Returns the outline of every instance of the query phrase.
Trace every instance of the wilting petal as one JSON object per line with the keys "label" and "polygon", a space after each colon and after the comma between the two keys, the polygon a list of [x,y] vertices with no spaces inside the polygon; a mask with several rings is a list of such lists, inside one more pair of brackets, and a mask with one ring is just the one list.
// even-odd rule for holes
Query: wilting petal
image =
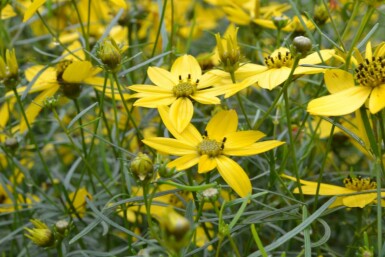
{"label": "wilting petal", "polygon": [[383,84],[381,85],[373,88],[373,89],[370,95],[369,100],[369,109],[372,114],[374,114],[378,112],[384,108],[385,106],[385,84]]}
{"label": "wilting petal", "polygon": [[336,116],[348,114],[353,112],[358,109],[364,104],[368,97],[372,89],[368,87],[352,87],[334,94],[318,98],[313,100],[309,102],[307,110],[310,114],[315,115]]}
{"label": "wilting petal", "polygon": [[233,110],[229,110],[227,111],[221,111],[212,117],[208,124],[206,128],[207,133],[210,139],[214,139],[218,141],[222,141],[224,137],[228,134],[236,131],[238,126],[238,118],[237,113]]}
{"label": "wilting petal", "polygon": [[[44,104],[44,100],[48,97],[52,96],[56,93],[59,88],[58,86],[54,86],[54,87],[44,91],[37,96],[30,105],[26,108],[25,113],[26,116],[30,125],[34,122],[37,116],[42,109]],[[26,122],[23,116],[22,116],[19,129],[20,133],[22,133],[28,129],[28,127]]]}
{"label": "wilting petal", "polygon": [[229,158],[225,156],[220,156],[215,158],[217,163],[217,168],[220,174],[225,181],[239,196],[244,197],[251,193],[252,191],[251,183],[249,178],[245,172],[239,164]]}
{"label": "wilting petal", "polygon": [[239,148],[251,145],[258,140],[264,137],[266,135],[260,131],[256,131],[250,130],[248,131],[238,131],[231,133],[227,134],[226,137],[225,148],[230,148],[228,149],[235,148]]}
{"label": "wilting petal", "polygon": [[156,85],[161,88],[167,89],[168,90],[172,90],[173,87],[179,83],[178,78],[172,74],[168,71],[164,69],[156,67],[149,67],[147,71],[147,73],[151,81]]}
{"label": "wilting petal", "polygon": [[168,168],[172,168],[175,167],[177,171],[184,170],[185,170],[197,164],[199,160],[199,155],[196,153],[193,154],[185,155],[170,162],[167,165]]}
{"label": "wilting petal", "polygon": [[330,70],[326,70],[324,74],[325,84],[329,92],[333,94],[338,92],[349,88],[354,87],[354,79],[352,74],[346,71],[338,69],[328,69]]}
{"label": "wilting petal", "polygon": [[171,68],[171,72],[174,76],[179,77],[180,75],[182,79],[187,79],[190,74],[191,78],[192,82],[196,82],[196,80],[201,78],[202,73],[200,65],[194,57],[190,55],[184,55],[182,56],[177,58],[173,64]]}
{"label": "wilting petal", "polygon": [[169,115],[171,121],[174,125],[175,128],[178,133],[182,133],[182,132],[188,125],[191,121],[194,112],[194,108],[192,103],[189,99],[184,97],[180,97],[171,105]]}
{"label": "wilting petal", "polygon": [[198,166],[198,173],[204,173],[213,170],[217,165],[216,159],[215,158],[211,158],[207,155],[202,155],[201,157],[200,155]]}
{"label": "wilting petal", "polygon": [[270,141],[258,142],[251,145],[240,148],[228,148],[225,143],[225,147],[223,151],[223,154],[227,155],[238,156],[247,156],[254,155],[268,151],[281,145],[285,143],[280,141],[274,140],[268,140]]}
{"label": "wilting petal", "polygon": [[187,155],[196,153],[196,146],[192,146],[186,143],[179,140],[169,138],[165,138],[156,137],[152,138],[143,139],[142,142],[160,152],[161,152],[178,156]]}

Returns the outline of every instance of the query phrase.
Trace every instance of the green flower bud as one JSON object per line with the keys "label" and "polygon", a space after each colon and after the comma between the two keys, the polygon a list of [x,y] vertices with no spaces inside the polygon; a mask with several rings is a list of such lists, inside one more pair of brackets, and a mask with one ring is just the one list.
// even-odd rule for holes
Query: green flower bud
{"label": "green flower bud", "polygon": [[325,6],[326,5],[320,4],[322,5],[316,5],[314,11],[314,20],[316,24],[321,25],[325,24],[328,19],[329,19],[329,15],[327,10]]}
{"label": "green flower bud", "polygon": [[154,171],[153,163],[152,162],[148,155],[142,153],[138,153],[138,154],[131,162],[131,163],[130,167],[133,174],[141,181],[149,180],[153,177]]}
{"label": "green flower bud", "polygon": [[289,19],[287,17],[283,16],[273,16],[272,19],[274,24],[278,30],[280,30],[285,27],[288,23]]}
{"label": "green flower bud", "polygon": [[104,39],[102,44],[101,44],[99,49],[98,52],[99,57],[108,70],[112,71],[113,72],[117,71],[120,67],[122,58],[121,54],[121,50],[120,48],[112,38],[108,37]]}
{"label": "green flower bud", "polygon": [[17,85],[19,76],[18,73],[18,65],[15,52],[14,49],[10,50],[7,49],[5,55],[5,59],[2,57],[0,57],[0,81],[8,88],[15,88]]}
{"label": "green flower bud", "polygon": [[55,223],[55,230],[62,236],[66,236],[68,234],[69,230],[69,222],[65,220],[60,220]]}
{"label": "green flower bud", "polygon": [[230,29],[229,34],[223,38],[221,38],[219,32],[215,35],[217,43],[217,48],[221,65],[222,65],[224,70],[228,72],[235,72],[239,67],[241,56],[240,48],[237,41],[237,36],[238,28],[232,27],[234,28]]}
{"label": "green flower bud", "polygon": [[299,36],[295,37],[292,43],[293,48],[294,52],[300,54],[302,59],[303,58],[306,57],[308,53],[312,48],[312,43],[310,39],[306,37],[302,36]]}

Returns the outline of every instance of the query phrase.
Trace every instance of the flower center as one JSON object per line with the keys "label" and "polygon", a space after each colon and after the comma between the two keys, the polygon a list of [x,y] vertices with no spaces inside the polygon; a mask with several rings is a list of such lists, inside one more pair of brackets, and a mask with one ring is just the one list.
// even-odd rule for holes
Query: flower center
{"label": "flower center", "polygon": [[[222,154],[222,152],[224,148],[224,144],[226,140],[226,136],[222,141],[223,142],[219,142],[215,140],[210,139],[205,135],[202,142],[198,145],[198,153],[201,155],[207,155],[210,157],[216,157]],[[207,134],[206,131],[205,134]]]}
{"label": "flower center", "polygon": [[65,60],[60,62],[59,62],[56,67],[56,76],[57,80],[59,83],[63,81],[63,77],[62,77],[64,72],[66,69],[72,62],[71,60]]}
{"label": "flower center", "polygon": [[292,66],[293,62],[293,58],[290,52],[289,51],[283,52],[279,51],[277,54],[273,54],[267,57],[265,57],[265,63],[268,67],[269,68],[280,68],[284,66],[289,67],[289,68]]}
{"label": "flower center", "polygon": [[359,64],[359,65],[355,70],[355,78],[361,85],[371,87],[375,87],[385,83],[385,59],[382,57],[372,57],[372,60],[366,59],[365,58],[365,62]]}
{"label": "flower center", "polygon": [[188,97],[196,92],[198,83],[199,83],[199,79],[194,82],[192,82],[190,73],[186,79],[182,79],[182,77],[183,76],[179,75],[179,83],[175,86],[173,88],[173,94],[177,97]]}
{"label": "flower center", "polygon": [[355,177],[357,178],[352,178],[349,176],[343,180],[343,184],[344,183],[346,188],[357,191],[368,190],[376,189],[377,188],[377,184],[375,180],[369,177],[363,178],[360,176]]}

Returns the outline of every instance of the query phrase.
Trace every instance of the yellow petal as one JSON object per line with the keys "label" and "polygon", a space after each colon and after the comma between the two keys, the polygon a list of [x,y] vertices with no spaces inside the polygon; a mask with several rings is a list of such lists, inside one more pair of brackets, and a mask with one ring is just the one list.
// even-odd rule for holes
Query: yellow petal
{"label": "yellow petal", "polygon": [[[169,95],[164,94],[164,95],[158,94],[160,95],[155,95],[151,97],[144,97],[139,99],[135,101],[134,106],[139,106],[149,108],[156,108],[160,105],[169,105],[174,102],[175,102],[176,97]],[[134,98],[137,97],[138,94],[135,94],[130,97]]]}
{"label": "yellow petal", "polygon": [[352,87],[334,94],[318,98],[313,100],[309,102],[307,109],[308,112],[314,115],[336,116],[348,114],[353,112],[361,107],[365,102],[369,95],[372,90],[368,87]]}
{"label": "yellow petal", "polygon": [[244,197],[251,193],[252,191],[251,183],[249,178],[245,172],[239,164],[229,158],[225,156],[220,156],[215,158],[217,163],[217,168],[220,174],[225,181],[239,196]]}
{"label": "yellow petal", "polygon": [[371,60],[372,60],[372,48],[370,40],[366,45],[365,56],[366,59]]}
{"label": "yellow petal", "polygon": [[354,87],[354,79],[352,74],[343,70],[337,69],[329,69],[325,71],[324,76],[326,86],[329,92],[333,94],[338,92],[349,88]]}
{"label": "yellow petal", "polygon": [[204,173],[213,170],[217,165],[216,159],[215,158],[211,158],[207,155],[202,155],[201,157],[200,155],[198,166],[198,173]]}
{"label": "yellow petal", "polygon": [[164,124],[171,134],[177,139],[184,140],[188,142],[192,145],[197,145],[203,140],[201,135],[197,129],[190,123],[183,132],[182,134],[177,132],[172,122],[171,121],[169,114],[169,108],[166,106],[159,106],[158,109],[159,113]]}
{"label": "yellow petal", "polygon": [[191,121],[194,112],[194,108],[192,103],[189,99],[184,97],[180,97],[171,105],[169,115],[170,119],[178,133],[182,133],[183,131],[188,125]]}
{"label": "yellow petal", "polygon": [[[221,78],[217,76],[212,73],[206,73],[202,76],[201,77],[197,86],[198,89],[201,89],[216,85],[220,82]],[[195,82],[194,80],[193,82]]]}
{"label": "yellow petal", "polygon": [[182,56],[177,58],[173,64],[171,69],[171,73],[178,78],[179,78],[180,75],[182,79],[187,79],[189,75],[191,76],[191,80],[194,82],[201,77],[202,73],[201,68],[198,62],[193,56],[189,55],[184,55]]}
{"label": "yellow petal", "polygon": [[189,96],[196,101],[203,104],[220,104],[220,99],[217,97],[216,96],[221,94],[222,92],[223,91],[219,88],[209,88],[211,89],[207,89],[198,91],[193,95]]}
{"label": "yellow petal", "polygon": [[370,95],[369,100],[369,109],[372,114],[374,114],[378,112],[384,108],[385,106],[385,84],[383,84],[381,85],[373,88],[373,89]]}
{"label": "yellow petal", "polygon": [[168,138],[152,137],[154,138],[151,138],[143,139],[142,142],[160,152],[174,155],[179,156],[191,154],[196,154],[196,147],[195,145],[193,146],[179,140]]}
{"label": "yellow petal", "polygon": [[[334,54],[335,52],[336,51],[327,49],[328,50],[320,50],[319,52],[315,52],[307,56],[299,61],[299,65],[306,64],[318,64],[323,62],[321,61],[325,62],[330,59]],[[322,58],[321,60],[320,56],[321,54]]]}
{"label": "yellow petal", "polygon": [[93,68],[91,63],[88,61],[78,61],[71,63],[65,70],[63,74],[63,79],[67,82],[74,83],[78,83],[82,82],[85,78],[90,77],[91,73],[93,72]]}
{"label": "yellow petal", "polygon": [[2,8],[1,13],[1,18],[2,20],[7,19],[13,17],[17,15],[14,11],[11,5],[7,4],[6,4],[4,8]]}
{"label": "yellow petal", "polygon": [[345,197],[341,196],[343,197],[337,197],[335,201],[328,207],[329,209],[344,205],[343,202],[343,198]]}
{"label": "yellow petal", "polygon": [[[25,113],[27,118],[30,125],[34,122],[37,116],[43,107],[43,103],[46,98],[52,96],[56,93],[59,88],[59,86],[55,86],[45,91],[44,91],[38,95],[30,105],[26,108]],[[22,118],[20,122],[20,126],[19,128],[20,134],[24,132],[28,129],[27,124],[24,118]]]}
{"label": "yellow petal", "polygon": [[226,138],[226,135],[236,131],[238,126],[238,118],[237,113],[233,110],[229,110],[225,111],[221,111],[212,117],[208,124],[206,128],[207,133],[210,139],[214,139],[218,141],[222,141],[225,136]]}
{"label": "yellow petal", "polygon": [[285,143],[280,141],[274,140],[271,140],[267,141],[254,143],[248,146],[243,147],[229,148],[227,147],[225,142],[225,147],[223,151],[223,154],[235,156],[247,156],[254,155],[268,151],[281,145]]}
{"label": "yellow petal", "polygon": [[149,67],[147,71],[147,73],[151,81],[156,85],[161,88],[172,90],[173,87],[179,83],[178,79],[179,78],[168,71],[164,69],[156,67]]}
{"label": "yellow petal", "polygon": [[0,109],[0,130],[3,130],[8,122],[10,113],[12,113],[13,110],[16,102],[16,98],[13,98],[8,101],[4,102]]}
{"label": "yellow petal", "polygon": [[33,16],[36,12],[46,1],[47,0],[35,0],[28,8],[24,14],[23,22],[25,22]]}
{"label": "yellow petal", "polygon": [[112,3],[121,8],[126,9],[127,9],[127,5],[125,1],[123,0],[111,0]]}
{"label": "yellow petal", "polygon": [[199,160],[199,156],[196,152],[195,154],[191,154],[185,155],[170,162],[167,165],[168,168],[173,168],[175,167],[177,171],[185,170],[197,164]]}
{"label": "yellow petal", "polygon": [[371,203],[377,198],[377,193],[369,193],[367,194],[360,194],[343,197],[342,201],[345,206],[350,207],[358,207],[362,208]]}
{"label": "yellow petal", "polygon": [[131,90],[136,92],[147,93],[148,93],[148,96],[150,96],[154,93],[158,93],[172,95],[173,95],[171,90],[160,87],[149,85],[134,85],[127,87]]}
{"label": "yellow petal", "polygon": [[238,131],[231,133],[227,134],[226,137],[225,148],[238,148],[250,145],[257,141],[265,136],[265,134],[259,131],[254,131],[250,130],[248,131]]}
{"label": "yellow petal", "polygon": [[282,67],[278,69],[276,68],[270,69],[257,75],[256,76],[258,84],[260,87],[271,90],[280,85],[287,80],[288,77],[291,71],[291,68],[286,67]]}

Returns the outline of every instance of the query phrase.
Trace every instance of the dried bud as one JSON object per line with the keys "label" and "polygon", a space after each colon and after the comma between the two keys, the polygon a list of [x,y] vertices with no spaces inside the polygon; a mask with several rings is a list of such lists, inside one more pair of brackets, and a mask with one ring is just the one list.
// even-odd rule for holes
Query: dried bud
{"label": "dried bud", "polygon": [[141,181],[149,180],[153,177],[154,171],[153,164],[149,156],[140,152],[131,162],[131,163],[130,167],[133,174]]}
{"label": "dried bud", "polygon": [[215,202],[217,201],[219,196],[219,192],[217,188],[210,188],[203,191],[199,194],[201,201],[206,202]]}
{"label": "dried bud", "polygon": [[8,149],[12,151],[10,152],[15,152],[19,145],[19,144],[16,138],[12,137],[13,138],[7,138],[4,143],[4,146]]}
{"label": "dried bud", "polygon": [[228,72],[235,72],[239,67],[239,63],[241,58],[241,54],[240,49],[237,42],[237,36],[238,28],[232,27],[231,27],[228,35],[227,35],[223,38],[220,37],[219,32],[215,35],[217,43],[217,48],[221,64],[222,65],[224,70]]}
{"label": "dried bud", "polygon": [[122,56],[121,55],[121,50],[119,46],[116,43],[113,38],[108,37],[103,40],[103,42],[100,46],[99,51],[98,49],[98,54],[101,60],[108,70],[114,72],[118,70],[120,68]]}
{"label": "dried bud", "polygon": [[5,61],[2,56],[1,58],[0,56],[0,81],[8,88],[14,88],[17,86],[18,80],[18,65],[15,52],[13,48],[12,50],[6,50],[5,57]]}
{"label": "dried bud", "polygon": [[295,52],[296,53],[301,55],[301,59],[302,58],[306,57],[308,53],[312,48],[312,43],[310,39],[306,37],[302,36],[299,36],[295,37],[292,43],[293,49]]}
{"label": "dried bud", "polygon": [[49,247],[54,246],[54,242],[55,242],[54,236],[51,230],[46,224],[41,221],[37,219],[33,219],[29,221],[34,225],[34,228],[30,229],[29,228],[25,228],[26,231],[25,236],[29,238],[32,242],[41,247]]}
{"label": "dried bud", "polygon": [[69,228],[69,222],[65,220],[60,220],[55,223],[55,228],[58,233],[63,236],[66,236],[68,234]]}

